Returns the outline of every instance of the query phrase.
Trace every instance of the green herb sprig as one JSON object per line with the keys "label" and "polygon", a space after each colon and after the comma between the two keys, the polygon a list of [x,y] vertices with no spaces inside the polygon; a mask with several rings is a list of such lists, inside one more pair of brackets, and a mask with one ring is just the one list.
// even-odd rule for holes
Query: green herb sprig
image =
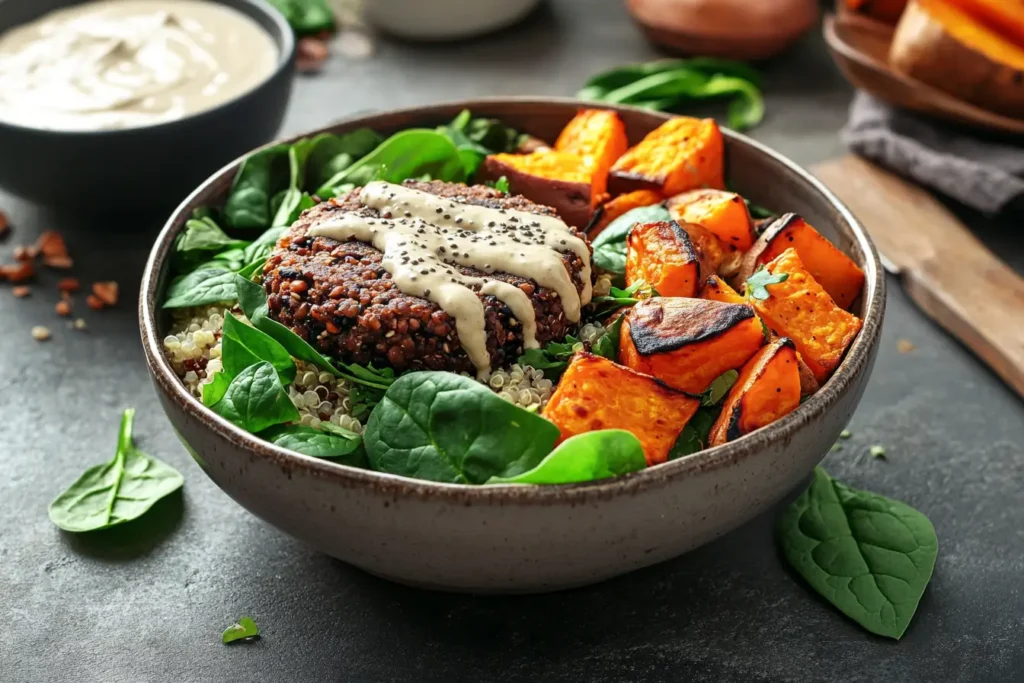
{"label": "green herb sprig", "polygon": [[786,273],[773,274],[762,266],[747,279],[745,286],[746,295],[758,300],[766,300],[770,297],[770,293],[766,286],[783,283],[788,280],[790,274]]}

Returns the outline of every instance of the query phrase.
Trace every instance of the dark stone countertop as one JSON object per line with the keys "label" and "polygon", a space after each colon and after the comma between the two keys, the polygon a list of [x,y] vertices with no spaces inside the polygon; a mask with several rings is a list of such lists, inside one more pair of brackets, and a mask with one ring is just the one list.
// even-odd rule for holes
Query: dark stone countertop
{"label": "dark stone countertop", "polygon": [[[310,550],[249,515],[206,479],[177,442],[156,401],[142,358],[134,306],[140,274],[158,219],[97,221],[68,217],[0,195],[16,229],[0,253],[50,227],[66,234],[82,281],[116,278],[124,291],[119,308],[98,314],[85,311],[89,333],[74,332],[53,314],[57,273],[44,273],[29,300],[0,291],[0,676],[3,683],[201,681],[637,681],[848,683],[1024,680],[1024,412],[1021,401],[962,347],[917,313],[894,280],[875,374],[850,427],[855,435],[825,461],[828,468],[848,483],[902,499],[931,516],[941,543],[935,575],[909,631],[899,644],[869,635],[815,596],[786,570],[773,544],[774,511],[688,556],[596,586],[548,596],[490,599],[434,594],[391,585]],[[359,111],[490,94],[570,94],[592,71],[653,55],[616,1],[559,0],[515,30],[487,40],[448,46],[411,46],[384,42],[370,62],[333,60],[323,75],[299,80],[284,132],[298,132]],[[165,502],[143,521],[107,533],[78,537],[60,533],[47,519],[46,506],[81,470],[112,455],[121,408],[135,405],[139,446],[179,468],[187,478],[183,496]],[[767,64],[768,118],[753,136],[808,164],[841,152],[836,136],[851,94],[813,35],[786,57]],[[1024,267],[1024,249],[1010,228],[969,219],[1017,269]],[[253,616],[262,629],[262,640],[230,648],[220,644],[220,631],[244,614]],[[51,342],[35,343],[29,329],[43,323],[54,330]],[[889,457],[878,461],[866,453],[870,444],[885,444]],[[912,354],[897,351],[900,338],[917,345]]]}

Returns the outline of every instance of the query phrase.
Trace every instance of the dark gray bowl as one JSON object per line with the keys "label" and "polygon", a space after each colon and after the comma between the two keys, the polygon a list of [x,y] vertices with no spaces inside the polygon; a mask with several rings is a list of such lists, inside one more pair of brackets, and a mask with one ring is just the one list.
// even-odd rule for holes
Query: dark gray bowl
{"label": "dark gray bowl", "polygon": [[[142,128],[93,132],[41,130],[0,122],[0,186],[9,191],[47,205],[92,212],[138,209],[153,210],[173,206],[213,171],[239,155],[272,139],[279,129],[289,100],[294,74],[295,41],[291,29],[280,14],[262,0],[218,0],[252,18],[269,33],[281,53],[275,72],[256,88],[220,106],[176,121]],[[0,33],[31,21],[56,9],[80,3],[84,0],[1,0],[0,5]]]}
{"label": "dark gray bowl", "polygon": [[[804,480],[837,439],[862,397],[877,351],[885,305],[885,279],[879,257],[864,228],[826,187],[787,158],[744,136],[724,130],[727,176],[738,191],[762,206],[799,213],[863,268],[867,278],[858,312],[864,326],[831,379],[795,411],[768,426],[729,443],[615,479],[565,486],[468,486],[421,481],[342,465],[288,451],[243,431],[203,406],[183,387],[163,353],[161,341],[167,333],[167,319],[159,305],[167,283],[174,241],[194,207],[223,203],[241,159],[223,168],[201,185],[174,211],[155,243],[142,278],[139,322],[146,359],[163,407],[182,442],[211,479],[239,503],[264,520],[336,558],[396,581],[439,589],[483,593],[539,592],[591,583],[672,558],[729,531],[769,508]],[[362,116],[305,134],[341,133],[368,126],[385,134],[409,127],[439,125],[468,107],[477,115],[499,118],[519,130],[551,142],[585,102],[566,99],[502,98],[432,105]],[[666,120],[667,115],[626,107],[607,107],[619,111],[633,144]]]}

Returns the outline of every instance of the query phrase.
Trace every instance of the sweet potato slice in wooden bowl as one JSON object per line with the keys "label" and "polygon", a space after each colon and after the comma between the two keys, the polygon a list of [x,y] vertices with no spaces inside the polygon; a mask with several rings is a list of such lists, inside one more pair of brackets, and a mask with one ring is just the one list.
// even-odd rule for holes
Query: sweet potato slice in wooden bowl
{"label": "sweet potato slice in wooden bowl", "polygon": [[669,297],[658,297],[639,302],[629,313],[621,328],[619,352],[620,361],[639,372],[651,375],[682,391],[701,394],[712,381],[728,370],[740,368],[765,342],[763,327],[751,307],[744,304],[730,304],[701,299]]}

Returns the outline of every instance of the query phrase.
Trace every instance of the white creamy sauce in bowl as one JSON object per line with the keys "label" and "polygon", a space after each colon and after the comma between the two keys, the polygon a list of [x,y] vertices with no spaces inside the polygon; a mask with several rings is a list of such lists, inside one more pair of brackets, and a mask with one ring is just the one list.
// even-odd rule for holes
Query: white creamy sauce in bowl
{"label": "white creamy sauce in bowl", "polygon": [[93,131],[140,127],[171,121],[216,107],[254,88],[274,72],[280,53],[271,36],[255,20],[228,6],[196,0],[101,0],[67,7],[0,35],[0,121],[30,127],[54,130]]}
{"label": "white creamy sauce in bowl", "polygon": [[[454,319],[459,340],[481,377],[490,372],[491,363],[486,344],[484,305],[477,293],[492,295],[507,305],[522,327],[525,348],[537,348],[535,310],[529,297],[517,287],[487,275],[496,271],[530,279],[558,295],[567,320],[578,323],[582,309],[592,298],[590,253],[587,244],[559,218],[515,210],[472,205],[387,182],[377,181],[367,184],[359,194],[360,203],[378,211],[381,217],[367,217],[349,213],[309,228],[308,235],[326,237],[340,241],[355,240],[368,243],[383,253],[382,265],[402,292],[432,301]],[[581,258],[583,289],[580,293],[562,258],[569,251]],[[471,267],[485,274],[481,277],[465,276],[456,266]]]}

